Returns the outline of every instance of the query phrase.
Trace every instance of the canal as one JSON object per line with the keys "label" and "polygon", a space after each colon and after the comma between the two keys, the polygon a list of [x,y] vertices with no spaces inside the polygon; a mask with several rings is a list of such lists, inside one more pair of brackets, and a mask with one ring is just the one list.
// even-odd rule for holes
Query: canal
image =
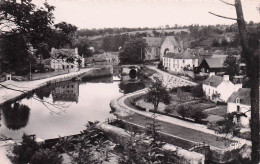
{"label": "canal", "polygon": [[107,77],[103,78],[98,78],[90,80],[80,81],[68,81],[50,84],[37,90],[33,93],[19,100],[12,102],[1,107],[1,122],[0,131],[4,136],[9,137],[15,140],[20,140],[24,133],[30,135],[35,134],[38,138],[47,139],[56,138],[60,136],[66,136],[76,134],[85,129],[85,126],[88,121],[97,121],[104,122],[106,118],[111,118],[115,116],[111,112],[109,104],[111,100],[119,97],[125,94],[144,88],[145,86],[144,82],[139,80],[133,81],[115,81],[116,77]]}

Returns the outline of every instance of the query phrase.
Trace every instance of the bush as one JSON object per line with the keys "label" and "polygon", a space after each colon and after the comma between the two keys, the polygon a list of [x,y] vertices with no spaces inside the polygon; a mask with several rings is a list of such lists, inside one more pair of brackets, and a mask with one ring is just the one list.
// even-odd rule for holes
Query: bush
{"label": "bush", "polygon": [[54,150],[46,149],[47,150],[41,149],[40,150],[36,152],[33,156],[31,160],[31,164],[62,164],[63,158],[64,157],[60,156],[58,152]]}
{"label": "bush", "polygon": [[197,75],[194,77],[194,81],[202,81],[208,78],[208,75],[203,76],[201,75]]}
{"label": "bush", "polygon": [[164,110],[166,114],[167,113],[168,114],[173,112],[174,110],[175,109],[171,106],[167,106]]}
{"label": "bush", "polygon": [[15,155],[15,160],[18,161],[20,162],[18,163],[28,163],[31,159],[35,152],[39,150],[39,146],[36,142],[35,140],[31,139],[28,135],[24,134],[23,137],[22,143],[23,144],[14,146],[13,152]]}
{"label": "bush", "polygon": [[163,65],[162,61],[160,61],[157,66],[158,69],[163,69],[164,68]]}
{"label": "bush", "polygon": [[205,113],[204,113],[200,110],[192,110],[191,118],[192,118],[196,121],[194,122],[199,122],[199,123],[203,120],[201,119],[207,118],[208,115]]}
{"label": "bush", "polygon": [[192,95],[194,97],[199,97],[200,98],[204,96],[204,92],[202,86],[203,85],[198,85],[196,86],[191,89]]}
{"label": "bush", "polygon": [[191,92],[194,87],[192,86],[186,85],[188,86],[184,86],[180,87],[182,91],[187,92]]}
{"label": "bush", "polygon": [[189,110],[188,106],[180,105],[177,109],[178,114],[180,114],[183,118],[191,116],[190,115],[190,108]]}

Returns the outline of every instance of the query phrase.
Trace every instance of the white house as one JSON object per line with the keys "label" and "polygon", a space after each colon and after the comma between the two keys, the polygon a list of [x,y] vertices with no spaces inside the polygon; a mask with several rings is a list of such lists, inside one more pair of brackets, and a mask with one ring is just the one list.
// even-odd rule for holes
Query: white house
{"label": "white house", "polygon": [[172,53],[167,53],[163,58],[163,65],[165,68],[166,66],[168,70],[178,73],[181,73],[186,70],[189,70],[194,71],[192,70],[196,67],[198,67],[198,58],[193,55],[187,50],[184,51],[176,54]]}
{"label": "white house", "polygon": [[[78,52],[78,48],[72,49],[58,49],[52,48],[51,52],[51,56],[50,65],[52,69],[57,70],[61,70],[76,71],[80,68],[78,67],[83,67],[84,65],[84,58],[80,56],[79,56]],[[77,62],[80,60],[82,62]]]}
{"label": "white house", "polygon": [[214,75],[212,72],[209,77],[204,81],[203,82],[203,89],[206,96],[210,99],[214,101],[222,101],[227,102],[228,99],[232,94],[233,93],[239,90],[239,88],[242,88],[242,84],[233,84],[229,79],[229,75],[224,75],[223,77]]}
{"label": "white house", "polygon": [[233,93],[229,98],[227,102],[228,103],[227,108],[227,112],[230,113],[235,112],[242,113],[246,113],[244,114],[248,117],[243,116],[239,118],[238,117],[235,121],[239,124],[245,127],[249,127],[249,121],[251,117],[251,111],[250,113],[251,108],[250,101],[251,101],[250,92],[251,92],[250,88],[240,88],[238,91]]}

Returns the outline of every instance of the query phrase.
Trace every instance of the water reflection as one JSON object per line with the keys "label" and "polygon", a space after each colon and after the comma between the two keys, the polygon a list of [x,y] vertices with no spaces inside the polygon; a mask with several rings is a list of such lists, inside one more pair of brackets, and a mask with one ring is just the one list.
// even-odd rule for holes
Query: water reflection
{"label": "water reflection", "polygon": [[[46,98],[50,97],[50,95],[53,89],[54,90],[55,89],[54,85],[50,84],[49,84],[43,88],[38,89],[35,93],[35,94],[40,100],[44,100],[42,99]],[[31,95],[30,98],[32,97]]]}
{"label": "water reflection", "polygon": [[74,102],[78,103],[79,91],[79,82],[77,81],[65,81],[67,82],[55,83],[52,85],[56,87],[52,93],[53,98],[53,102]]}
{"label": "water reflection", "polygon": [[87,79],[82,79],[83,82],[94,83],[113,83],[113,77],[112,76],[108,76],[106,77],[99,77]]}
{"label": "water reflection", "polygon": [[134,92],[141,89],[145,88],[145,83],[141,81],[137,82],[123,82],[119,83],[120,92],[126,94]]}
{"label": "water reflection", "polygon": [[6,127],[13,130],[18,130],[26,126],[28,123],[30,112],[30,108],[26,105],[24,105],[16,102],[12,104],[7,104],[2,107],[2,110],[4,122]]}
{"label": "water reflection", "polygon": [[[15,139],[21,139],[23,133],[30,134],[34,134],[38,137],[45,139],[55,138],[61,136],[76,134],[85,129],[85,125],[87,121],[104,121],[108,118],[114,117],[114,115],[109,113],[111,110],[109,105],[111,100],[119,97],[123,95],[123,93],[130,93],[145,87],[145,83],[139,80],[122,81],[121,77],[105,77],[101,78],[90,79],[87,81],[70,81],[50,84],[47,86],[37,90],[35,93],[29,95],[25,98],[20,99],[18,103],[13,103],[13,105],[7,105],[2,108],[3,114],[3,119],[1,120],[0,132],[6,136]],[[43,101],[36,100],[38,99]]]}

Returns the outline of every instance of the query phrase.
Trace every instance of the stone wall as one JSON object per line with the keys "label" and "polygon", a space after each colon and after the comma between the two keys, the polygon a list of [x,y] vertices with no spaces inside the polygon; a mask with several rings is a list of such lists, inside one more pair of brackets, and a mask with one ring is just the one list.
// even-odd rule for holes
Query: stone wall
{"label": "stone wall", "polygon": [[[175,146],[170,144],[166,144],[163,146],[163,150],[166,151],[172,151],[177,153],[178,157],[180,157],[178,163],[187,164],[204,164],[205,158],[205,156],[201,154],[195,152],[191,152]],[[123,145],[129,140],[130,136],[130,135],[126,130],[110,125],[102,123],[101,123],[97,125],[98,130],[99,129],[110,136],[110,137],[115,140],[113,141]]]}

